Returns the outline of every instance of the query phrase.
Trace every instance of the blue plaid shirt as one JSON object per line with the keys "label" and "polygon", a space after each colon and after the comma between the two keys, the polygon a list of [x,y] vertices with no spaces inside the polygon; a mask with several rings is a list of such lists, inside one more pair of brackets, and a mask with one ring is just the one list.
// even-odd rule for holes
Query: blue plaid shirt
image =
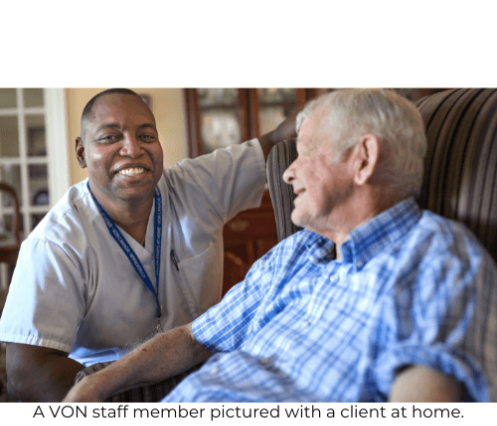
{"label": "blue plaid shirt", "polygon": [[214,354],[201,369],[189,376],[166,397],[165,401],[337,401],[387,401],[398,368],[410,364],[424,365],[454,377],[465,385],[465,400],[487,401],[490,387],[497,384],[497,273],[495,264],[473,235],[461,224],[419,209],[413,198],[403,201],[352,231],[349,240],[342,245],[343,259],[335,260],[334,243],[318,234],[304,230],[281,242],[254,265],[244,280],[232,289],[219,304],[193,322],[193,332],[197,340]]}

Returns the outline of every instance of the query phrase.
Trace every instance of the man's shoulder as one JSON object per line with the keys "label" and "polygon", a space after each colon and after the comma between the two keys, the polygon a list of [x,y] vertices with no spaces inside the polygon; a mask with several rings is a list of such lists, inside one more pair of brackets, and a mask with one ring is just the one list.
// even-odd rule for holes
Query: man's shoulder
{"label": "man's shoulder", "polygon": [[425,263],[436,264],[440,264],[442,259],[446,259],[447,264],[451,264],[458,268],[458,264],[470,269],[474,268],[479,269],[483,267],[492,270],[497,270],[494,260],[489,253],[471,230],[464,224],[458,221],[452,220],[439,215],[428,210],[423,210],[421,218],[417,224],[407,236],[407,244],[413,248],[413,251],[419,250],[421,255],[425,258]]}
{"label": "man's shoulder", "polygon": [[75,238],[77,234],[83,233],[87,222],[91,222],[96,215],[96,211],[90,207],[90,195],[86,188],[86,180],[72,186],[58,202],[47,213],[42,220],[28,236],[27,240],[43,240],[49,242],[60,242],[67,241],[68,238]]}
{"label": "man's shoulder", "polygon": [[189,178],[191,174],[195,175],[200,169],[214,173],[214,167],[224,170],[230,165],[236,167],[241,163],[247,160],[255,163],[259,167],[265,167],[264,156],[259,142],[256,138],[242,143],[231,145],[227,147],[217,149],[210,153],[193,158],[185,158],[179,161],[169,168],[164,169],[164,174],[169,180],[177,178],[182,179]]}
{"label": "man's shoulder", "polygon": [[480,242],[471,230],[464,224],[458,221],[449,219],[428,210],[423,210],[422,215],[414,231],[418,234],[420,238],[430,238],[437,242],[442,247],[447,247],[458,244],[462,241],[481,250],[485,250]]}

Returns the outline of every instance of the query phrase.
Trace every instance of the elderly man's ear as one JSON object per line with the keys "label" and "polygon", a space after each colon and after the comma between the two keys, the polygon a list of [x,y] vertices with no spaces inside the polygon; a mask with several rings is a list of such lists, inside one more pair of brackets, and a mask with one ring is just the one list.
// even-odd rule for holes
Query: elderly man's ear
{"label": "elderly man's ear", "polygon": [[353,162],[354,170],[354,182],[358,185],[364,185],[372,176],[378,164],[379,152],[379,140],[374,134],[364,134],[359,140],[352,154],[354,158]]}
{"label": "elderly man's ear", "polygon": [[77,137],[75,141],[75,150],[77,159],[79,164],[81,168],[86,168],[87,166],[84,154],[84,144],[83,140],[79,137]]}

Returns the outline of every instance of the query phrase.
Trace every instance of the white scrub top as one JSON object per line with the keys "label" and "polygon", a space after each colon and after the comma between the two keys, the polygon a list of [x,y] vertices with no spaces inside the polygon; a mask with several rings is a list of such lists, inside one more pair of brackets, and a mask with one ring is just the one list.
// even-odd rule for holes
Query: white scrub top
{"label": "white scrub top", "polygon": [[[5,307],[0,322],[0,341],[28,344],[59,349],[86,366],[98,362],[115,360],[134,347],[153,336],[157,312],[155,298],[134,269],[128,258],[110,234],[88,190],[86,180],[73,186],[22,244]],[[223,225],[240,211],[260,205],[265,182],[265,161],[259,142],[255,139],[202,157],[184,160],[164,172],[158,184],[162,196],[163,218],[159,296],[163,309],[160,326],[165,330],[190,322],[220,300],[222,288],[223,264]],[[154,202],[148,222],[144,248],[122,229],[119,229],[142,263],[154,287],[156,283],[154,268]],[[178,260],[177,267],[171,260],[172,250]]]}

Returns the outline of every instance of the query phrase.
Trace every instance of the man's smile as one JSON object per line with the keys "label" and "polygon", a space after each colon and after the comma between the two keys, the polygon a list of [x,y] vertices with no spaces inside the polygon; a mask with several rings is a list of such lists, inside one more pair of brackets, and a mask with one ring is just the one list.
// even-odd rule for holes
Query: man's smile
{"label": "man's smile", "polygon": [[294,202],[299,201],[305,193],[307,191],[303,188],[298,188],[300,189],[294,190],[294,192],[296,196],[294,200]]}
{"label": "man's smile", "polygon": [[144,168],[140,167],[134,167],[136,168],[132,168],[120,169],[122,170],[118,171],[118,174],[126,176],[135,176],[143,174],[146,170]]}
{"label": "man's smile", "polygon": [[152,170],[148,165],[142,162],[126,162],[128,163],[121,164],[115,167],[114,174],[119,177],[124,178],[130,178],[135,177],[144,176]]}

